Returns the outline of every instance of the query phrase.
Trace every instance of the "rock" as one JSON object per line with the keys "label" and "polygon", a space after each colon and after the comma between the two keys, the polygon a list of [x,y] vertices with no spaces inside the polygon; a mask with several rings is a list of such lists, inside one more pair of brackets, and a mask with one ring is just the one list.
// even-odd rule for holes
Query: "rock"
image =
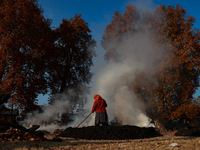
{"label": "rock", "polygon": [[169,147],[176,147],[180,146],[176,143],[173,143],[169,144]]}

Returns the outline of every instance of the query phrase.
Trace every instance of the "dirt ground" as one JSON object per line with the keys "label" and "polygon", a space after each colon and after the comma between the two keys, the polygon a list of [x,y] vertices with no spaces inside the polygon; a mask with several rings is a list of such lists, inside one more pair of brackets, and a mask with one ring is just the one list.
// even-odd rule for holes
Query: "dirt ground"
{"label": "dirt ground", "polygon": [[[115,149],[130,150],[170,150],[170,149],[177,150],[200,150],[200,137],[179,136],[169,135],[164,135],[166,136],[162,136],[151,138],[142,139],[124,140],[86,140],[70,138],[66,137],[61,137],[62,141],[58,142],[48,141],[30,141],[24,142],[20,141],[16,142],[0,142],[0,150],[72,150],[76,149],[81,150],[111,150]],[[44,136],[48,139],[53,139],[55,136],[55,134],[48,134]]]}

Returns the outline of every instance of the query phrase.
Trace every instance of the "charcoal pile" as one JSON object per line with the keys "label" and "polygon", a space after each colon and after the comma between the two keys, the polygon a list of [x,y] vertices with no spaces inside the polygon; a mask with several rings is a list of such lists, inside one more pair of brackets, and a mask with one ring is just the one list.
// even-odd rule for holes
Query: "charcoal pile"
{"label": "charcoal pile", "polygon": [[189,128],[191,129],[185,128],[181,128],[183,129],[179,129],[177,133],[175,133],[175,136],[189,136],[200,137],[200,128]]}
{"label": "charcoal pile", "polygon": [[[45,138],[44,138],[43,134],[38,131],[37,130],[37,134],[32,134],[32,133],[24,131],[19,129],[13,128],[12,127],[10,128],[6,131],[0,134],[0,137],[1,141],[43,141],[47,139]],[[36,133],[36,131],[34,132]]]}
{"label": "charcoal pile", "polygon": [[147,128],[141,128],[141,127],[125,125],[125,126],[104,126],[97,127],[93,126],[80,128],[67,128],[57,136],[64,137],[70,137],[78,139],[101,140],[116,140],[135,139],[140,139],[154,137],[161,136],[161,134],[155,130],[156,129],[151,127]]}

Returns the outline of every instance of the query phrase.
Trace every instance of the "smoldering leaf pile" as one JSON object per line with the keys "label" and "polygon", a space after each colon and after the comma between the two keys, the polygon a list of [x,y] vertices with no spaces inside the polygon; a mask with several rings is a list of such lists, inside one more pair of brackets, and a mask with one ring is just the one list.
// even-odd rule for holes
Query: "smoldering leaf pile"
{"label": "smoldering leaf pile", "polygon": [[48,140],[44,137],[42,132],[37,131],[37,134],[39,135],[28,133],[30,132],[23,131],[19,129],[13,128],[9,128],[9,129],[0,134],[0,137],[1,141],[46,141]]}
{"label": "smoldering leaf pile", "polygon": [[135,139],[140,139],[153,137],[162,136],[160,133],[155,130],[155,128],[149,127],[149,128],[126,125],[123,125],[125,126],[101,126],[99,127],[91,126],[80,128],[74,128],[70,127],[65,129],[64,131],[59,134],[59,136],[64,137],[70,137],[78,139],[100,140],[116,140]]}

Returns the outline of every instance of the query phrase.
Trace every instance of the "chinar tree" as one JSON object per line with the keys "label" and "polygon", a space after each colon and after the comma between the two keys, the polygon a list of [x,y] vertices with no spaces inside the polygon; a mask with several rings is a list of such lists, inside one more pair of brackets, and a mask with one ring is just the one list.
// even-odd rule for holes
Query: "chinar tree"
{"label": "chinar tree", "polygon": [[77,102],[83,105],[83,97],[87,92],[92,75],[91,70],[92,64],[92,59],[95,55],[94,49],[95,45],[95,41],[92,38],[91,32],[87,24],[84,19],[82,19],[80,15],[75,15],[74,18],[69,19],[64,19],[58,28],[51,28],[51,20],[44,18],[42,9],[39,6],[37,0],[14,0],[10,1],[6,0],[2,0],[0,3],[0,105],[9,104],[23,109],[25,113],[38,108],[37,101],[38,94],[50,94],[50,96],[59,93],[70,92],[70,94],[65,94],[73,97],[69,98],[72,105],[75,105]]}
{"label": "chinar tree", "polygon": [[[150,73],[146,74],[142,72],[136,73],[135,81],[127,83],[130,89],[137,94],[138,98],[144,102],[144,104],[151,105],[151,108],[147,107],[146,110],[149,116],[153,118],[160,118],[168,120],[172,119],[187,120],[193,119],[195,117],[200,114],[200,109],[196,104],[192,103],[193,95],[199,86],[200,64],[200,32],[193,27],[195,19],[187,14],[184,8],[178,5],[174,6],[167,6],[163,5],[158,7],[153,11],[140,12],[136,6],[128,5],[126,11],[121,15],[117,10],[114,14],[113,20],[106,28],[102,40],[102,45],[106,51],[105,58],[108,61],[113,61],[120,62],[121,53],[119,47],[122,42],[127,41],[133,36],[140,32],[152,38],[156,44],[161,46],[155,47],[155,53],[161,57],[156,59],[157,62],[153,62]],[[165,53],[163,53],[162,45],[165,45]]]}
{"label": "chinar tree", "polygon": [[0,5],[0,105],[6,103],[10,104],[23,108],[27,110],[32,110],[36,106],[37,98],[38,94],[45,94],[47,91],[47,86],[45,76],[45,69],[46,67],[44,62],[45,54],[48,53],[48,47],[52,45],[51,43],[52,33],[50,26],[50,20],[44,18],[42,14],[43,13],[35,0],[14,0],[10,1],[6,0],[1,0]]}
{"label": "chinar tree", "polygon": [[[91,68],[93,64],[92,59],[95,55],[94,47],[96,43],[92,37],[91,32],[87,24],[83,18],[81,18],[81,15],[75,15],[74,18],[69,19],[63,19],[59,27],[55,29],[56,38],[55,39],[55,47],[54,58],[51,65],[49,65],[49,73],[51,78],[48,80],[50,81],[51,95],[58,93],[64,94],[66,99],[70,100],[71,107],[72,109],[78,104],[83,107],[84,101],[89,91],[89,84],[91,80],[92,76]],[[50,104],[55,100],[50,98]]]}
{"label": "chinar tree", "polygon": [[161,32],[163,36],[161,39],[161,41],[167,40],[170,44],[169,50],[170,54],[168,60],[165,65],[161,67],[160,73],[157,73],[158,77],[158,84],[154,90],[154,100],[156,108],[160,108],[158,110],[166,112],[163,114],[171,119],[188,120],[192,119],[200,113],[200,110],[198,106],[192,103],[193,96],[195,92],[199,86],[200,64],[199,53],[200,55],[200,33],[198,29],[193,28],[195,21],[194,17],[188,15],[183,7],[178,5],[176,6],[162,6],[156,9],[155,13],[159,19],[153,23],[157,23],[157,28],[158,32]]}

